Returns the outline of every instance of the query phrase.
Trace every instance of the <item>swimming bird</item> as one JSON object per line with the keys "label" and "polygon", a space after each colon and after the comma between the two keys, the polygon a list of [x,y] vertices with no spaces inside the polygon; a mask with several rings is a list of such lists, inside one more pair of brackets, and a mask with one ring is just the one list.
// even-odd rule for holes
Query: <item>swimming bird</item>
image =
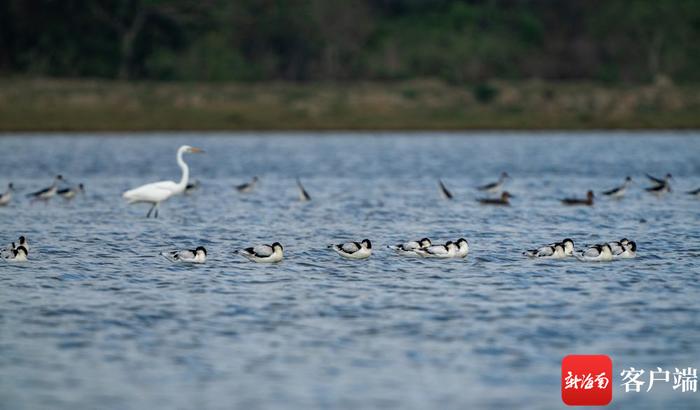
{"label": "swimming bird", "polygon": [[463,238],[459,238],[455,243],[458,249],[455,253],[455,257],[458,258],[463,258],[467,256],[469,252],[469,245],[467,240]]}
{"label": "swimming bird", "polygon": [[687,191],[687,194],[696,196],[700,196],[700,188],[698,188],[696,189],[691,191]]}
{"label": "swimming bird", "polygon": [[200,182],[197,180],[192,180],[187,183],[184,193],[187,195],[191,194],[195,191],[200,188]]}
{"label": "swimming bird", "polygon": [[166,252],[163,252],[160,254],[172,262],[197,263],[204,263],[207,257],[207,253],[206,249],[202,246],[198,246],[195,250],[178,250]]}
{"label": "swimming bird", "polygon": [[79,193],[84,193],[84,185],[85,184],[81,183],[76,186],[57,190],[57,194],[67,200],[73,199]]}
{"label": "swimming bird", "polygon": [[608,244],[611,248],[613,255],[615,255],[623,252],[624,250],[625,245],[626,245],[630,242],[627,238],[623,238],[618,241],[616,241],[608,242]]}
{"label": "swimming bird", "polygon": [[64,180],[63,176],[59,174],[55,177],[53,182],[51,186],[29,194],[26,196],[32,198],[33,201],[40,200],[48,201],[50,199],[57,193],[59,183]]}
{"label": "swimming bird", "polygon": [[177,152],[177,161],[182,171],[181,181],[178,184],[173,181],[164,181],[147,184],[130,190],[125,192],[123,196],[129,204],[142,203],[148,203],[152,205],[147,214],[147,219],[151,214],[155,209],[155,218],[158,218],[158,211],[160,203],[175,195],[183,193],[187,185],[189,178],[189,168],[183,159],[183,154],[188,153],[202,153],[204,150],[186,145],[182,145]]}
{"label": "swimming bird", "polygon": [[439,180],[439,187],[442,194],[444,198],[449,200],[453,199],[453,196],[451,192],[449,191],[441,180]]}
{"label": "swimming bird", "polygon": [[21,262],[27,261],[28,251],[24,246],[18,246],[12,250],[9,254],[3,256],[3,259],[10,261]]}
{"label": "swimming bird", "polygon": [[589,190],[586,195],[586,199],[576,198],[566,198],[561,200],[562,204],[567,205],[581,205],[592,206],[594,203],[594,192]]}
{"label": "swimming bird", "polygon": [[6,206],[11,200],[13,196],[14,188],[13,183],[9,183],[6,191],[5,192],[0,194],[0,206]]}
{"label": "swimming bird", "polygon": [[271,245],[264,244],[253,247],[246,248],[239,251],[235,251],[235,253],[240,254],[251,261],[259,263],[273,263],[281,261],[283,258],[283,247],[279,242],[275,242]]}
{"label": "swimming bird", "polygon": [[629,258],[634,258],[638,255],[636,255],[637,247],[636,242],[632,241],[628,241],[627,243],[623,245],[623,249],[622,251],[618,253],[614,253],[614,257],[616,258],[620,258],[624,259]]}
{"label": "swimming bird", "polygon": [[254,176],[250,182],[244,183],[236,186],[236,190],[241,193],[247,193],[252,192],[255,186],[258,181],[258,177]]}
{"label": "swimming bird", "polygon": [[443,258],[443,259],[456,257],[459,250],[459,248],[455,243],[451,241],[447,241],[444,245],[432,245],[424,249],[420,249],[416,250],[416,253],[423,257],[428,258]]}
{"label": "swimming bird", "polygon": [[504,191],[499,198],[481,198],[477,199],[478,202],[485,205],[496,205],[509,206],[510,204],[509,199],[514,197],[508,191]]}
{"label": "swimming bird", "polygon": [[510,178],[507,172],[502,172],[497,182],[488,183],[484,185],[477,187],[478,190],[493,193],[498,192],[502,187],[506,179]]}
{"label": "swimming bird", "polygon": [[423,249],[428,247],[432,245],[431,239],[427,238],[423,238],[418,241],[409,241],[401,244],[386,246],[390,249],[396,251],[399,255],[410,256],[419,256],[416,252],[417,249]]}
{"label": "swimming bird", "polygon": [[348,242],[340,244],[329,245],[328,248],[333,249],[337,253],[342,256],[349,259],[365,259],[370,257],[372,252],[372,247],[370,239],[364,239],[360,242]]}
{"label": "swimming bird", "polygon": [[301,202],[306,202],[311,200],[310,196],[305,189],[301,182],[299,178],[296,179],[298,190],[299,188],[299,197]]}
{"label": "swimming bird", "polygon": [[538,258],[559,259],[568,257],[573,255],[574,249],[574,243],[572,239],[567,238],[562,241],[549,244],[535,249],[531,249],[523,252],[523,255],[533,258]]}
{"label": "swimming bird", "polygon": [[610,246],[606,243],[604,244],[597,244],[590,247],[574,254],[577,259],[581,261],[609,261],[613,260],[613,254]]}
{"label": "swimming bird", "polygon": [[631,177],[627,176],[623,184],[623,185],[614,188],[603,192],[603,195],[609,196],[613,198],[620,198],[624,196],[626,192],[627,188],[628,188],[632,181]]}
{"label": "swimming bird", "polygon": [[671,192],[670,182],[673,178],[669,172],[663,179],[657,178],[647,173],[646,175],[648,179],[652,181],[654,185],[645,189],[645,191],[658,195],[660,195],[667,192]]}

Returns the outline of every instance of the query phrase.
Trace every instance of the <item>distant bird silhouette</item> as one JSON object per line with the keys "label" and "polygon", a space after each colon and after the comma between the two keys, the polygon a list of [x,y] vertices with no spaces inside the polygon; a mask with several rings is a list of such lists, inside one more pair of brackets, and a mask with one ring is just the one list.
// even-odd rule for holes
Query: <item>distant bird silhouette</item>
{"label": "distant bird silhouette", "polygon": [[670,173],[666,174],[664,179],[657,178],[647,173],[646,175],[648,179],[652,181],[656,185],[646,188],[645,187],[645,191],[659,195],[667,192],[671,192],[670,180],[674,179]]}
{"label": "distant bird silhouette", "polygon": [[594,195],[593,191],[588,190],[587,194],[585,199],[577,198],[566,198],[561,200],[561,202],[565,205],[579,205],[592,206],[594,202]]}
{"label": "distant bird silhouette", "polygon": [[14,187],[13,183],[9,183],[6,191],[5,192],[0,194],[0,206],[4,206],[8,204],[11,200],[13,195]]}
{"label": "distant bird silhouette", "polygon": [[498,181],[490,183],[477,187],[478,190],[493,193],[498,192],[504,184],[506,179],[510,177],[507,172],[502,172],[500,176]]}
{"label": "distant bird silhouette", "polygon": [[603,195],[609,196],[615,198],[620,198],[624,196],[627,189],[631,183],[632,181],[631,177],[627,176],[623,184],[623,185],[614,188],[603,192]]}
{"label": "distant bird silhouette", "polygon": [[510,204],[509,199],[514,197],[507,191],[504,191],[499,198],[482,198],[478,199],[478,202],[485,205],[494,205],[509,206]]}
{"label": "distant bird silhouette", "polygon": [[453,196],[451,192],[449,191],[441,180],[439,180],[439,186],[442,194],[444,198],[449,200],[453,199]]}
{"label": "distant bird silhouette", "polygon": [[254,176],[250,182],[244,183],[236,186],[236,190],[241,193],[251,193],[255,186],[258,181],[258,177]]}

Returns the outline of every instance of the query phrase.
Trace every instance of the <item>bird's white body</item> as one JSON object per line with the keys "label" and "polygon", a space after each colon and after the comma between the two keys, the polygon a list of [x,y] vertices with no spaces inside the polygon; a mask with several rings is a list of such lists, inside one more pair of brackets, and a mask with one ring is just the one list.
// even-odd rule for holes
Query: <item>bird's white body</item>
{"label": "bird's white body", "polygon": [[371,245],[370,241],[365,239],[361,242],[346,242],[346,243],[330,245],[329,248],[333,249],[337,253],[341,256],[350,259],[365,259],[370,257],[372,253]]}
{"label": "bird's white body", "polygon": [[608,191],[603,192],[603,194],[612,198],[618,199],[623,197],[626,193],[626,191],[631,183],[631,179],[627,178],[623,184],[623,185],[619,186]]}
{"label": "bird's white body", "polygon": [[458,258],[463,258],[467,256],[469,252],[469,246],[468,242],[464,239],[459,239],[456,243],[457,247],[457,251],[455,253],[455,257]]}
{"label": "bird's white body", "polygon": [[28,194],[33,200],[40,200],[47,201],[57,194],[59,182],[63,180],[63,178],[61,175],[57,175],[54,179],[52,185],[48,187],[38,191]]}
{"label": "bird's white body", "polygon": [[595,245],[587,249],[575,254],[575,256],[578,260],[585,261],[613,261],[613,254],[610,246],[606,243],[601,245]]}
{"label": "bird's white body", "polygon": [[574,244],[572,240],[567,238],[561,242],[553,243],[534,249],[523,252],[524,255],[532,258],[555,259],[562,259],[573,255],[574,249]]}
{"label": "bird's white body", "polygon": [[177,182],[171,181],[163,181],[147,184],[124,192],[123,197],[127,200],[129,204],[142,203],[150,203],[152,207],[147,216],[155,209],[157,218],[159,204],[175,195],[182,194],[185,190],[187,186],[189,178],[189,168],[183,159],[183,153],[191,153],[202,152],[200,149],[191,147],[183,144],[177,151],[177,162],[182,171],[181,181]]}
{"label": "bird's white body", "polygon": [[264,244],[244,249],[236,252],[251,261],[259,263],[274,263],[282,261],[283,257],[283,246],[277,242],[272,245]]}

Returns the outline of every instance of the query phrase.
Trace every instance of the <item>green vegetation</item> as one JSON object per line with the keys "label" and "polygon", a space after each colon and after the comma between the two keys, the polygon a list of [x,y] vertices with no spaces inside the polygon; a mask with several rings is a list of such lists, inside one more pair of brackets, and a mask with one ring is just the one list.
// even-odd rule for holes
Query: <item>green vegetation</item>
{"label": "green vegetation", "polygon": [[261,84],[172,83],[18,79],[0,80],[0,131],[70,130],[75,131],[185,130],[368,129],[488,129],[687,128],[700,128],[700,86],[677,86],[663,81],[647,86],[604,86],[592,83],[502,82],[460,87],[439,81],[417,80],[392,83],[313,84],[307,85],[284,82]]}
{"label": "green vegetation", "polygon": [[614,83],[650,83],[662,75],[677,83],[700,82],[700,2],[696,0],[577,0],[555,1],[519,0],[93,0],[7,0],[0,3],[0,73],[72,78],[81,77],[133,80],[200,81],[392,81],[429,77],[460,85],[496,80],[578,80]]}
{"label": "green vegetation", "polygon": [[585,128],[686,128],[699,126],[700,45],[700,0],[613,0],[193,0],[7,0],[0,3],[0,130],[278,129]]}

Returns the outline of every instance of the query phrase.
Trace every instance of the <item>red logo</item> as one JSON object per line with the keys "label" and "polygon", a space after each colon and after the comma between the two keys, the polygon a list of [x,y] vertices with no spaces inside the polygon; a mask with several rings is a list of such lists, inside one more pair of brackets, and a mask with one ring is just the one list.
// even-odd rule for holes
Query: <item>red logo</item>
{"label": "red logo", "polygon": [[566,404],[572,406],[606,406],[612,401],[612,359],[606,355],[568,355],[562,360],[561,377],[562,400]]}

